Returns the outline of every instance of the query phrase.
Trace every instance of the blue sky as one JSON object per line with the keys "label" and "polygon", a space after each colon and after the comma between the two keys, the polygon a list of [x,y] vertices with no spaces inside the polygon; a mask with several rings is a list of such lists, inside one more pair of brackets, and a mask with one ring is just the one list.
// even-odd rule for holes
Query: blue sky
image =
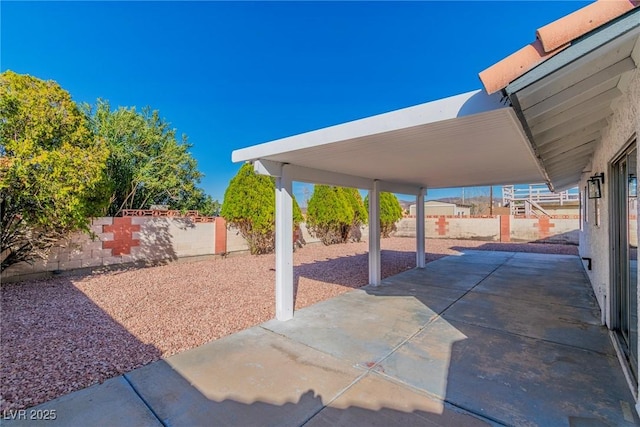
{"label": "blue sky", "polygon": [[[231,163],[232,150],[481,88],[477,73],[535,39],[535,29],[580,8],[590,2],[568,1],[530,1],[324,2],[0,2],[1,35],[0,68],[56,81],[78,102],[94,103],[97,98],[108,99],[112,106],[152,106],[193,144],[192,152],[205,176],[200,186],[221,202],[227,185],[240,165]],[[428,198],[460,195],[461,190],[430,190]],[[299,202],[304,200],[303,185],[294,187]]]}

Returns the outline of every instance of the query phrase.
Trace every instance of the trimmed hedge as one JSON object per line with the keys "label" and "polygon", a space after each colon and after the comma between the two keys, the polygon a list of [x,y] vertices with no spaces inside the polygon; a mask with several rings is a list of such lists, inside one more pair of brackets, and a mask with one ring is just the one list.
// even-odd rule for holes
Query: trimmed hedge
{"label": "trimmed hedge", "polygon": [[[275,181],[272,177],[256,174],[251,164],[245,163],[240,169],[236,175],[230,182],[225,192],[224,199],[220,213],[230,225],[236,227],[247,241],[252,254],[261,254],[273,252],[275,248]],[[293,201],[293,218],[294,230],[298,227],[303,218],[299,205],[294,196]]]}

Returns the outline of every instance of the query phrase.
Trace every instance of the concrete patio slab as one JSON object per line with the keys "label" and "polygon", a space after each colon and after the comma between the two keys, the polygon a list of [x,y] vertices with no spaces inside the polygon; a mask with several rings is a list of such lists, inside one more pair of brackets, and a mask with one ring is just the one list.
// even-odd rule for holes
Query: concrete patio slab
{"label": "concrete patio slab", "polygon": [[368,374],[314,417],[305,427],[336,426],[361,426],[365,427],[374,426],[386,427],[391,426],[408,426],[423,425],[427,426],[474,427],[486,427],[494,424],[474,415],[405,386],[385,379],[375,374]]}
{"label": "concrete patio slab", "polygon": [[[120,377],[35,407],[56,409],[60,425],[136,425],[197,426],[201,425],[368,426],[418,425],[451,426],[617,426],[640,425],[631,393],[605,328],[599,326],[595,300],[577,257],[468,251],[452,261],[429,263],[426,268],[408,271],[384,280],[381,286],[368,286],[297,311],[292,321],[272,321],[140,368]],[[20,421],[2,420],[4,426],[22,425]]]}
{"label": "concrete patio slab", "polygon": [[515,253],[513,257],[506,262],[506,266],[525,267],[531,267],[545,269],[553,269],[559,272],[582,272],[583,267],[582,262],[579,258],[573,255],[523,253]]}
{"label": "concrete patio slab", "polygon": [[[504,261],[487,263],[483,262],[470,263],[465,261],[461,257],[454,260],[450,260],[446,258],[443,258],[433,262],[430,268],[433,274],[449,274],[453,271],[457,271],[461,275],[479,276],[477,275],[485,276],[493,271],[503,263]],[[464,258],[468,260],[473,258]]]}
{"label": "concrete patio slab", "polygon": [[165,425],[178,426],[216,425],[241,426],[259,425],[298,426],[303,424],[348,387],[365,372],[331,356],[272,333],[260,327],[255,327],[130,372],[126,376],[136,390]]}
{"label": "concrete patio slab", "polygon": [[[124,426],[161,427],[162,425],[155,416],[134,391],[124,377],[120,376],[76,392],[69,394],[27,410],[13,411],[3,414],[0,424],[7,426],[49,426],[56,425],[68,427],[105,426]],[[49,419],[44,419],[45,415]]]}
{"label": "concrete patio slab", "polygon": [[440,313],[452,304],[468,291],[464,290],[452,289],[437,286],[419,285],[412,284],[411,277],[407,273],[400,273],[404,280],[395,280],[392,282],[383,281],[383,284],[379,286],[367,286],[361,289],[368,294],[374,296],[380,296],[413,297],[426,307],[436,313]]}
{"label": "concrete patio slab", "polygon": [[[402,273],[410,277],[414,285],[439,287],[447,289],[454,289],[467,291],[475,286],[494,270],[496,267],[484,273],[480,273],[474,270],[471,272],[462,271],[457,265],[440,265],[440,266],[428,269],[429,274],[425,274],[417,269]],[[451,273],[455,271],[455,275]],[[394,278],[395,281],[399,280]]]}
{"label": "concrete patio slab", "polygon": [[[582,272],[573,275],[569,277],[562,277],[553,270],[536,270],[532,273],[510,266],[502,266],[474,288],[474,292],[479,292],[546,304],[566,305],[591,309],[599,309],[596,300]],[[541,292],[541,287],[544,287],[544,292]]]}
{"label": "concrete patio slab", "polygon": [[567,425],[570,416],[583,418],[618,426],[631,425],[638,421],[637,416],[624,409],[633,407],[634,403],[616,357],[568,346],[448,320],[442,318],[435,321],[381,363],[376,369],[387,376],[434,395],[454,405],[506,425],[538,425],[543,426]]}
{"label": "concrete patio slab", "polygon": [[[350,293],[298,311],[294,321],[282,322],[275,320],[264,323],[262,327],[293,340],[336,357],[361,366],[371,366],[386,356],[409,336],[414,335],[437,314],[412,297],[400,299],[387,297],[386,301],[372,296],[367,296],[366,292],[356,291],[360,294]],[[366,298],[369,303],[363,303]]]}
{"label": "concrete patio slab", "polygon": [[448,320],[455,320],[525,336],[577,347],[616,356],[605,328],[600,324],[600,312],[593,308],[583,308],[570,306],[528,301],[516,298],[490,295],[472,291],[466,295],[444,313],[443,317]]}

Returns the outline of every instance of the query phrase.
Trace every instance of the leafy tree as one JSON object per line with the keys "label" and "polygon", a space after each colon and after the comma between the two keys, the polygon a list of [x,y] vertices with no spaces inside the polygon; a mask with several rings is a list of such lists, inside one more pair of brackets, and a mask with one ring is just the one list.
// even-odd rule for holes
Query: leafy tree
{"label": "leafy tree", "polygon": [[[385,238],[389,237],[392,232],[396,230],[396,222],[402,218],[402,208],[397,198],[394,194],[386,192],[380,192],[380,223],[381,235]],[[365,199],[365,205],[368,205],[368,195]]]}
{"label": "leafy tree", "polygon": [[31,76],[7,71],[0,75],[0,173],[1,261],[0,272],[20,261],[31,262],[38,257],[45,258],[53,244],[57,243],[71,232],[79,230],[88,230],[89,217],[98,214],[104,207],[106,198],[105,162],[109,153],[107,146],[89,130],[85,115],[80,111],[67,92],[54,81],[44,81]]}
{"label": "leafy tree", "polygon": [[[239,170],[226,189],[220,214],[233,226],[237,228],[248,243],[252,254],[261,254],[273,252],[275,245],[275,182],[272,177],[256,174],[251,164],[246,163]],[[295,229],[303,219],[302,213],[294,197],[293,202],[293,223]]]}
{"label": "leafy tree", "polygon": [[216,204],[197,185],[203,175],[198,171],[196,161],[188,151],[191,147],[185,134],[178,141],[175,130],[162,118],[157,110],[151,111],[148,107],[139,112],[134,108],[120,108],[112,110],[107,101],[98,100],[95,110],[85,107],[90,116],[93,132],[105,139],[110,149],[106,171],[109,180],[110,192],[107,215],[118,216],[123,209],[146,209],[155,204],[166,205],[174,209],[197,209],[212,213]]}

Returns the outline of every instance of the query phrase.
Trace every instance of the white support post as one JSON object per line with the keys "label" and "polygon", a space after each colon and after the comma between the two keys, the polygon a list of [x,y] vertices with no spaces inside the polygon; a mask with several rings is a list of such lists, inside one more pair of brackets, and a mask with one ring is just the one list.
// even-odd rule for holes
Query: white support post
{"label": "white support post", "polygon": [[276,178],[276,240],[275,244],[276,254],[276,320],[285,321],[293,318],[294,298],[293,275],[293,256],[292,181],[287,172],[287,165],[283,165],[281,176]]}
{"label": "white support post", "polygon": [[422,188],[416,197],[416,268],[425,268],[425,205],[424,207],[426,189]]}
{"label": "white support post", "polygon": [[372,189],[368,192],[369,207],[368,205],[369,213],[369,283],[375,286],[379,285],[381,281],[380,243],[380,219],[379,182],[375,179]]}

